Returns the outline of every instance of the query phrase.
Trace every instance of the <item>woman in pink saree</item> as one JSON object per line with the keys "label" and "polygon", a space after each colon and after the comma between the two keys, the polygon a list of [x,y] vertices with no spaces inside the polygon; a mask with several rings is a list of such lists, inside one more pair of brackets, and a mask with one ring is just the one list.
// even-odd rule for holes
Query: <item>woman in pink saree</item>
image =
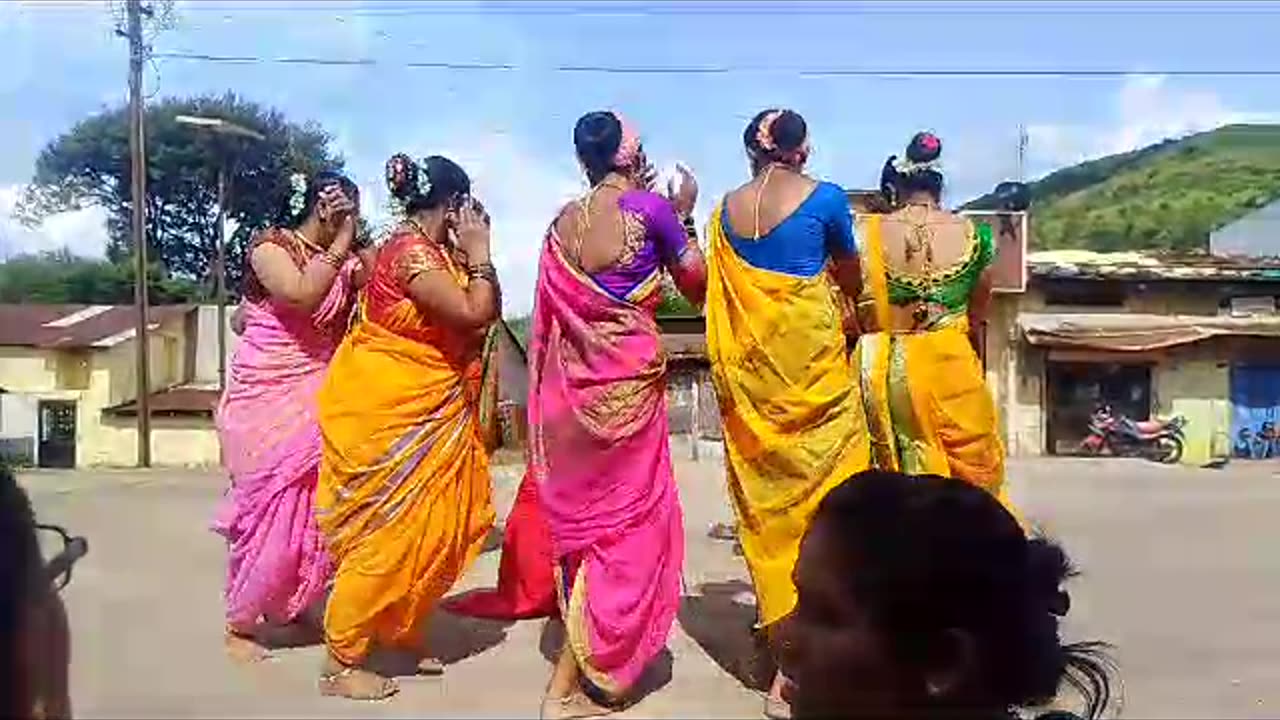
{"label": "woman in pink saree", "polygon": [[349,179],[327,171],[308,180],[303,174],[293,175],[286,227],[270,228],[256,235],[249,251],[244,297],[232,320],[240,337],[215,418],[224,459],[231,481],[212,528],[228,542],[229,556],[225,588],[226,648],[235,660],[252,662],[267,658],[265,633],[284,628],[307,634],[302,615],[323,599],[332,570],[312,512],[321,448],[315,398],[330,359],[345,333],[355,290],[363,274],[363,263],[353,251],[359,192]]}
{"label": "woman in pink saree", "polygon": [[[654,312],[662,296],[662,273],[669,270],[682,294],[700,305],[707,285],[702,254],[677,212],[687,216],[694,202],[687,192],[678,203],[649,191],[654,175],[636,136],[614,112],[594,112],[579,119],[574,134],[578,157],[593,187],[588,194],[563,209],[548,232],[541,255],[531,337],[530,468],[551,535],[557,594],[567,638],[555,668],[542,707],[542,717],[581,717],[602,714],[626,700],[645,667],[666,646],[680,600],[684,550],[683,521],[670,458],[666,394],[666,365]],[[595,689],[600,697],[600,706],[582,691]]]}

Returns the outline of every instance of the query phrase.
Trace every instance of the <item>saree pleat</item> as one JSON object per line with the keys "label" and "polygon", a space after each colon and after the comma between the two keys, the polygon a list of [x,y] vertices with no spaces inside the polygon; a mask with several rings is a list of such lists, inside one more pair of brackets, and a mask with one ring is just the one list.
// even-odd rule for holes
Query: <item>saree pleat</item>
{"label": "saree pleat", "polygon": [[623,693],[634,684],[650,661],[666,646],[679,607],[684,549],[683,521],[670,458],[666,394],[666,364],[652,307],[659,291],[656,276],[624,298],[615,297],[570,263],[561,253],[553,233],[548,235],[542,252],[531,335],[530,466],[551,535],[560,608],[574,656],[587,679],[609,693]]}
{"label": "saree pleat", "polygon": [[222,457],[232,481],[218,510],[212,529],[227,540],[229,552],[225,588],[226,620],[235,629],[245,631],[261,619],[287,624],[323,598],[332,567],[312,512],[322,446],[315,399],[329,360],[339,344],[351,304],[353,261],[338,275],[321,305],[310,314],[262,297],[243,302],[245,328],[229,367],[227,386],[215,415]]}
{"label": "saree pleat", "polygon": [[736,254],[725,235],[719,206],[708,223],[709,252],[706,315],[708,348],[723,424],[729,492],[739,521],[739,537],[757,594],[760,625],[770,625],[790,612],[797,596],[791,577],[802,537],[818,504],[829,490],[868,466],[870,452],[858,385],[847,352],[839,308],[832,296],[827,272],[807,279],[752,267]]}
{"label": "saree pleat", "polygon": [[[478,411],[479,365],[459,366],[454,357],[435,344],[407,338],[363,317],[339,349],[319,398],[324,454],[316,501],[318,521],[337,569],[325,617],[325,635],[330,651],[344,663],[357,664],[375,645],[420,650],[423,618],[476,558],[494,521],[489,474]],[[408,324],[417,313],[405,299],[401,320]]]}

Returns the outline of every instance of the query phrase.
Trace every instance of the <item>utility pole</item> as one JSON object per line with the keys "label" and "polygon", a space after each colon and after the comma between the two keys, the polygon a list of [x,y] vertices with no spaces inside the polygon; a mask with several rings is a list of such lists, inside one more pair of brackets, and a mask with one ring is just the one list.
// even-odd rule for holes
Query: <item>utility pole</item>
{"label": "utility pole", "polygon": [[226,197],[228,181],[227,163],[224,159],[220,164],[217,178],[218,226],[218,234],[214,269],[215,293],[217,308],[217,339],[219,392],[226,391],[226,358],[227,352],[226,321],[226,283],[225,279],[226,251]]}
{"label": "utility pole", "polygon": [[141,0],[126,0],[127,18],[127,36],[129,43],[130,139],[131,168],[132,238],[135,253],[136,357],[137,465],[144,468],[151,466],[148,329],[148,301],[146,219],[146,174],[144,119],[142,93],[143,62],[145,51],[142,30],[142,16],[144,12]]}
{"label": "utility pole", "polygon": [[1019,182],[1025,182],[1025,158],[1029,143],[1029,137],[1025,125],[1019,125],[1019,136],[1017,160],[1017,173]]}
{"label": "utility pole", "polygon": [[[217,241],[213,270],[217,308],[218,367],[219,391],[226,390],[226,357],[227,353],[226,320],[226,219],[234,157],[230,156],[230,151],[224,147],[221,151],[217,181],[217,199],[218,205],[217,226]],[[175,119],[177,123],[190,126],[223,136],[246,138],[261,142],[266,140],[265,136],[257,131],[222,118],[202,116],[178,115]]]}

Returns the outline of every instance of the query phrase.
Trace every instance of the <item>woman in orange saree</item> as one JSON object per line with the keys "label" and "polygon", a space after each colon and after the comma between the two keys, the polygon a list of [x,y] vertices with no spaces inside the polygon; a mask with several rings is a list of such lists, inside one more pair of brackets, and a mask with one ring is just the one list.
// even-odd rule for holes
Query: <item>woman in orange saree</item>
{"label": "woman in orange saree", "polygon": [[336,353],[319,397],[319,421],[325,443],[316,503],[318,521],[335,567],[334,583],[323,623],[328,656],[320,683],[321,693],[357,699],[382,699],[397,691],[396,683],[362,668],[374,647],[414,653],[423,673],[439,673],[440,665],[427,657],[424,646],[425,618],[478,554],[494,520],[481,417],[483,348],[486,332],[500,311],[499,288],[489,256],[488,217],[469,195],[471,182],[463,170],[447,158],[432,157],[419,164],[399,154],[388,162],[387,176],[392,195],[404,203],[405,220],[380,249],[369,281],[361,295],[357,323]]}

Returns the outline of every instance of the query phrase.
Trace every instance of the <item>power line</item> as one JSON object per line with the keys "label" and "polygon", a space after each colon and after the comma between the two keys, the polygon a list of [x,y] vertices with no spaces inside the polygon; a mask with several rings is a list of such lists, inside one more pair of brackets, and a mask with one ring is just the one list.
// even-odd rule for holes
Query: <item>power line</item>
{"label": "power line", "polygon": [[1157,75],[1173,77],[1280,77],[1280,69],[1183,68],[1179,69],[1145,69],[1141,70],[1108,68],[1037,68],[1015,69],[983,68],[962,69],[850,68],[784,68],[738,65],[700,66],[633,66],[582,64],[561,64],[538,68],[498,62],[424,61],[388,61],[369,58],[341,58],[296,56],[266,57],[247,55],[222,55],[186,52],[158,52],[153,56],[160,59],[224,64],[244,64],[253,65],[274,64],[319,66],[392,67],[468,71],[504,71],[537,70],[567,73],[639,74],[662,75],[697,75],[759,73],[782,73],[808,77],[853,77],[1034,78],[1122,78],[1137,75]]}
{"label": "power line", "polygon": [[472,15],[509,16],[555,16],[576,15],[599,16],[825,16],[870,15],[893,16],[916,15],[991,15],[1010,16],[1083,15],[1110,16],[1123,15],[1267,15],[1280,13],[1280,4],[1255,2],[1163,3],[1155,10],[1150,3],[1119,4],[1105,1],[1064,4],[991,2],[980,4],[946,2],[911,5],[825,2],[753,3],[726,5],[714,2],[644,3],[613,2],[561,3],[516,2],[477,6],[471,4],[421,3],[416,6],[399,1],[377,6],[345,5],[333,2],[316,4],[256,2],[221,4],[206,0],[184,8],[183,13],[290,12],[335,13],[351,17],[394,17]]}

